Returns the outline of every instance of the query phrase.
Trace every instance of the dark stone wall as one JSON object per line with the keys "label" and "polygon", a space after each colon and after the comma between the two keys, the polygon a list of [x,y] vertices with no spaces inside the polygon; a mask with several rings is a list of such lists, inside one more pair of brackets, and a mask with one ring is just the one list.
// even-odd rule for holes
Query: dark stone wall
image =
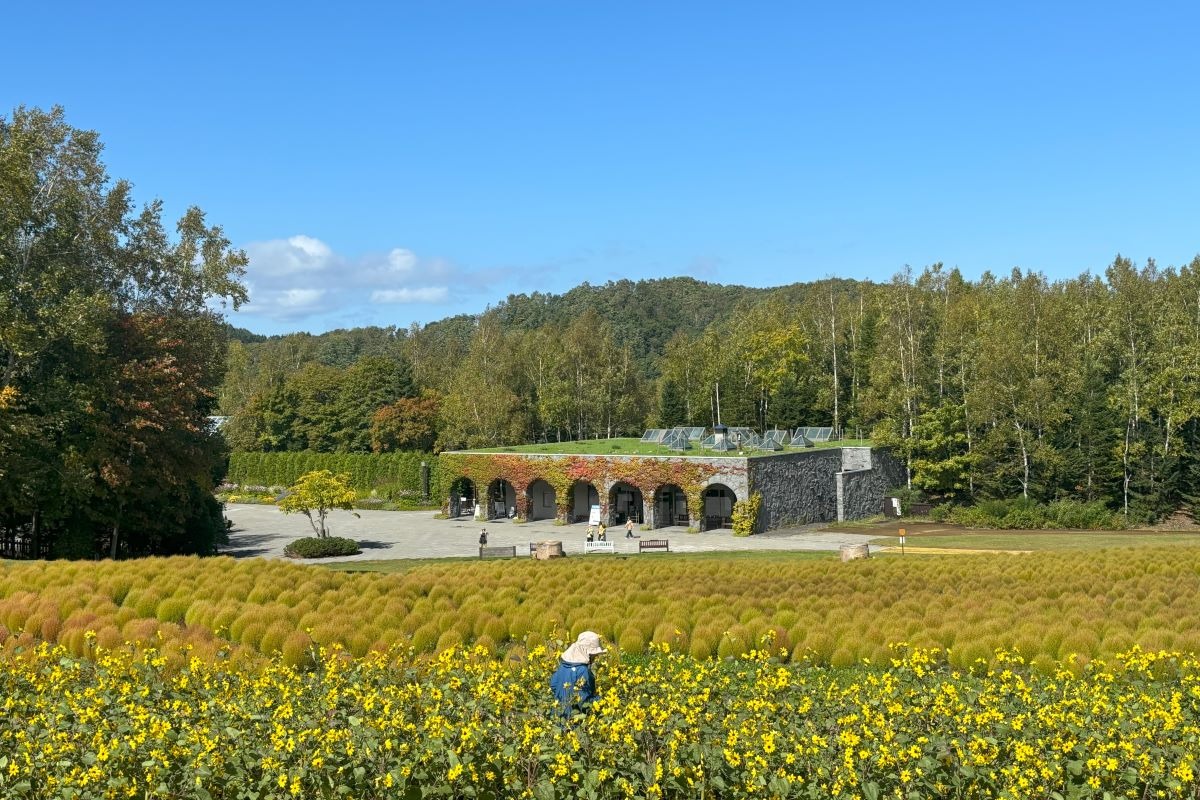
{"label": "dark stone wall", "polygon": [[905,484],[904,464],[886,450],[872,449],[871,454],[872,469],[843,473],[843,509],[844,519],[851,520],[867,518],[881,513],[882,502],[889,490]]}
{"label": "dark stone wall", "polygon": [[762,503],[756,532],[776,529],[814,522],[829,522],[837,520],[836,474],[841,470],[842,457],[840,449],[832,448],[749,459],[750,482],[751,490],[761,493]]}

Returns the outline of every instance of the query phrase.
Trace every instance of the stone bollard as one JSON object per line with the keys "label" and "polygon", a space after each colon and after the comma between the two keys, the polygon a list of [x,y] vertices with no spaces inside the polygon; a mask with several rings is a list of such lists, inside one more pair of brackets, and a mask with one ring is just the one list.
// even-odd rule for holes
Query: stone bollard
{"label": "stone bollard", "polygon": [[844,545],[840,547],[841,562],[845,562],[862,558],[869,558],[869,544],[861,544],[859,545]]}
{"label": "stone bollard", "polygon": [[534,557],[538,560],[546,560],[563,557],[562,541],[555,540],[550,541],[541,541],[537,543]]}

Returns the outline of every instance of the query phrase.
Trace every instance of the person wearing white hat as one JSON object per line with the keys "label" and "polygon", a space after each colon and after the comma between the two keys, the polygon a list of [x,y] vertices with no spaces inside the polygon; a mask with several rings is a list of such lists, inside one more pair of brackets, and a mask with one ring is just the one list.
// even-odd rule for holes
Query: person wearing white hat
{"label": "person wearing white hat", "polygon": [[591,668],[591,662],[594,657],[607,652],[602,645],[600,635],[591,631],[583,631],[578,637],[562,654],[557,667],[551,678],[551,687],[558,704],[558,714],[563,717],[569,717],[578,712],[586,713],[598,696],[596,689],[595,676]]}

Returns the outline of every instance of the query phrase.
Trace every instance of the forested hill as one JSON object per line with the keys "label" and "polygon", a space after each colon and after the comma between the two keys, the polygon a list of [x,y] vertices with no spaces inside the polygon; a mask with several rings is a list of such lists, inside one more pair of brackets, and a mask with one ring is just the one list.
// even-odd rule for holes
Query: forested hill
{"label": "forested hill", "polygon": [[241,450],[377,451],[488,446],[541,440],[637,435],[646,427],[725,424],[766,428],[825,424],[890,446],[907,462],[914,485],[942,498],[1094,499],[1148,517],[1200,499],[1200,259],[1168,269],[1118,258],[1099,273],[1058,281],[1023,271],[971,281],[939,264],[880,283],[831,279],[768,289],[714,285],[686,278],[580,286],[562,295],[514,295],[479,316],[459,316],[412,328],[368,328],[252,340],[242,335],[229,342],[229,371],[220,397],[230,443]]}
{"label": "forested hill", "polygon": [[695,337],[715,322],[725,321],[741,303],[758,300],[780,289],[764,289],[709,283],[686,277],[636,281],[622,280],[595,286],[586,282],[562,295],[539,293],[511,295],[494,309],[504,326],[524,330],[532,330],[551,324],[565,327],[591,310],[608,324],[618,345],[629,345],[635,360],[652,375],[657,371],[657,359],[672,336],[679,333]]}
{"label": "forested hill", "polygon": [[[595,285],[586,282],[561,295],[538,292],[511,295],[481,315],[493,317],[506,330],[532,331],[551,325],[565,328],[591,312],[606,324],[619,348],[628,345],[635,361],[648,375],[657,376],[659,359],[670,339],[677,334],[695,338],[715,323],[723,323],[739,310],[771,296],[798,307],[812,301],[812,292],[835,286],[838,293],[855,292],[858,281],[834,280],[769,288],[758,288],[702,282],[686,276],[638,281],[622,280]],[[308,361],[344,368],[364,356],[386,354],[408,339],[420,338],[429,341],[437,349],[455,351],[466,347],[480,319],[473,315],[456,315],[421,326],[340,329],[317,335],[302,333],[266,336],[227,324],[229,339],[245,345],[267,344],[250,352],[285,353],[286,362]]]}

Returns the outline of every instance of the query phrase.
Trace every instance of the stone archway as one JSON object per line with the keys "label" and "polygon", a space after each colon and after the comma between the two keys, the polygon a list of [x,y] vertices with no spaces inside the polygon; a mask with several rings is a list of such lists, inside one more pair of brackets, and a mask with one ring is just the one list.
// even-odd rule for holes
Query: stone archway
{"label": "stone archway", "polygon": [[689,525],[689,516],[686,493],[679,486],[672,484],[666,484],[656,489],[654,497],[654,528],[679,525],[685,526]]}
{"label": "stone archway", "polygon": [[515,517],[516,513],[517,494],[512,484],[503,478],[498,478],[489,484],[487,496],[486,518],[491,519]]}
{"label": "stone archway", "polygon": [[715,483],[705,487],[702,494],[703,502],[703,530],[711,530],[725,528],[732,528],[732,509],[737,500],[736,494],[727,485]]}
{"label": "stone archway", "polygon": [[548,482],[542,479],[535,479],[529,486],[527,493],[528,520],[554,519],[557,515],[555,490]]}
{"label": "stone archway", "polygon": [[449,493],[449,501],[447,509],[448,518],[456,518],[460,516],[471,516],[475,513],[476,493],[474,482],[465,477],[459,477],[451,483]]}
{"label": "stone archway", "polygon": [[576,480],[571,486],[568,494],[570,510],[566,522],[587,522],[592,505],[599,505],[599,494],[596,488],[592,483],[582,480]]}
{"label": "stone archway", "polygon": [[606,523],[611,526],[623,525],[628,518],[632,517],[636,525],[644,522],[645,514],[643,496],[641,490],[631,484],[623,482],[614,483],[608,494],[608,516]]}

